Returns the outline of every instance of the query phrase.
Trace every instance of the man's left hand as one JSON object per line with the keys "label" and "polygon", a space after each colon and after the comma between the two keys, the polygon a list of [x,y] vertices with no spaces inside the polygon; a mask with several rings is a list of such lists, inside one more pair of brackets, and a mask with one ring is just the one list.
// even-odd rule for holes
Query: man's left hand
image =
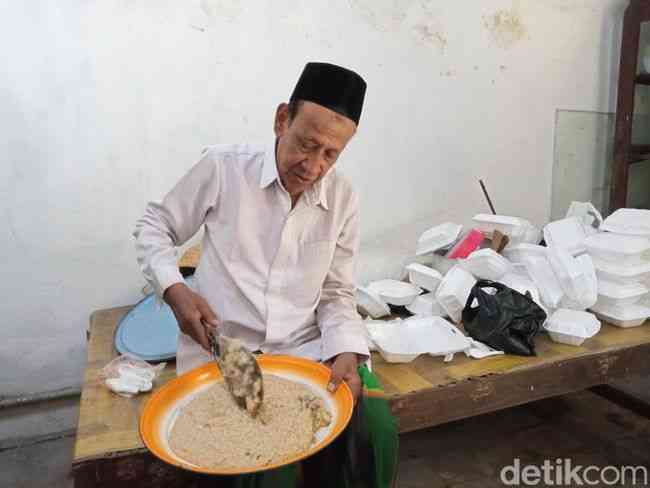
{"label": "man's left hand", "polygon": [[355,402],[356,402],[361,392],[361,380],[358,374],[358,356],[354,353],[342,353],[326,364],[331,367],[332,372],[328,386],[328,391],[335,392],[342,381],[345,381],[351,389]]}

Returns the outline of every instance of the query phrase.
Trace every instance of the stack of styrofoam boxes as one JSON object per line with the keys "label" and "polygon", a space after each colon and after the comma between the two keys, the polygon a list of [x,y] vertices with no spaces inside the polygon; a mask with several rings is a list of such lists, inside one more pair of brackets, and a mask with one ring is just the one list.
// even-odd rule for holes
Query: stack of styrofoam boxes
{"label": "stack of styrofoam boxes", "polygon": [[649,292],[650,274],[650,211],[631,209],[619,209],[604,221],[600,232],[589,237],[584,243],[595,264],[598,281],[598,302],[591,308],[602,320],[621,327],[633,327],[641,325],[650,317],[650,309],[642,302]]}

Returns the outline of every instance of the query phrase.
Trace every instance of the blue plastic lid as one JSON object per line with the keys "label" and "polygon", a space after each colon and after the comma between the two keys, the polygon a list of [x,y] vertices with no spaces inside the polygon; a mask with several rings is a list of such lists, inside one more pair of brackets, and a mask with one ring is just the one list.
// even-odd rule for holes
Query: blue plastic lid
{"label": "blue plastic lid", "polygon": [[154,294],[146,297],[125,315],[118,326],[115,336],[115,348],[122,354],[128,354],[147,361],[160,361],[172,359],[176,356],[177,344],[179,329],[176,319],[170,307],[164,302],[161,306],[157,302]]}

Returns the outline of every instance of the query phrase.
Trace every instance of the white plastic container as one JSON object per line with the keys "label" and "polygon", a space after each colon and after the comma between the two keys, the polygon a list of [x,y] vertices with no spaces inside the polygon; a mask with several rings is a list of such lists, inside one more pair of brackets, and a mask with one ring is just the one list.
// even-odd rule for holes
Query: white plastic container
{"label": "white plastic container", "polygon": [[355,290],[355,295],[357,303],[357,307],[362,314],[376,319],[386,316],[390,314],[390,307],[382,300],[380,296],[367,288],[363,287],[357,287]]}
{"label": "white plastic container", "polygon": [[533,282],[538,288],[544,306],[548,309],[557,309],[564,294],[562,287],[546,258],[530,258],[525,264],[528,272]]}
{"label": "white plastic container", "polygon": [[442,274],[430,267],[417,263],[412,263],[405,267],[408,272],[409,281],[413,284],[433,293],[438,287],[443,278]]}
{"label": "white plastic container", "polygon": [[523,243],[517,246],[508,246],[503,252],[504,257],[513,263],[524,263],[531,258],[546,258],[547,248],[539,245]]}
{"label": "white plastic container", "polygon": [[473,252],[465,259],[459,261],[459,264],[477,278],[497,281],[507,273],[512,271],[512,264],[505,258],[491,249],[485,248]]}
{"label": "white plastic container", "polygon": [[426,231],[419,237],[417,245],[416,255],[421,255],[434,252],[438,250],[443,249],[451,245],[457,240],[459,235],[462,230],[462,225],[461,225],[448,222],[432,228]]}
{"label": "white plastic container", "polygon": [[486,214],[478,214],[473,217],[474,227],[484,233],[487,237],[491,239],[495,230],[497,230],[504,234],[508,235],[510,239],[517,239],[521,240],[532,225],[524,219],[510,216]]}
{"label": "white plastic container", "polygon": [[571,254],[575,256],[585,252],[585,240],[587,236],[583,225],[579,219],[575,217],[570,217],[547,224],[544,228],[544,238],[548,247],[552,247],[565,249]]}
{"label": "white plastic container", "polygon": [[585,340],[594,336],[600,331],[601,324],[592,313],[565,309],[558,309],[549,317],[544,326],[553,341],[574,346],[580,346]]}
{"label": "white plastic container", "polygon": [[462,311],[466,303],[472,288],[477,280],[468,272],[458,265],[452,268],[444,277],[436,292],[436,298],[447,314],[454,322],[459,323],[461,320]]}
{"label": "white plastic container", "polygon": [[565,295],[568,295],[570,299],[574,300],[588,291],[584,279],[584,273],[582,268],[576,258],[571,255],[567,249],[553,247],[548,249],[548,260],[560,284]]}
{"label": "white plastic container", "polygon": [[627,328],[636,327],[644,324],[650,315],[650,308],[640,305],[632,305],[625,307],[606,307],[596,304],[591,310],[602,320],[618,327]]}
{"label": "white plastic container", "polygon": [[546,308],[541,299],[538,289],[530,278],[526,275],[516,272],[512,272],[503,276],[499,281],[510,288],[524,295],[529,292],[533,301],[546,311]]}
{"label": "white plastic container", "polygon": [[440,317],[413,317],[395,324],[388,324],[382,328],[377,327],[369,329],[373,342],[386,362],[396,362],[401,363],[413,361],[419,354],[443,355],[452,354],[463,351],[469,348],[471,344],[470,340],[451,324]]}
{"label": "white plastic container", "polygon": [[636,266],[622,266],[609,262],[600,261],[599,259],[593,258],[594,265],[596,269],[596,274],[599,280],[612,281],[625,284],[634,283],[643,283],[650,280],[650,261]]}
{"label": "white plastic container", "polygon": [[631,283],[625,284],[603,280],[598,281],[598,304],[601,308],[616,307],[625,307],[637,304],[649,291],[647,287],[639,283]]}
{"label": "white plastic container", "polygon": [[635,236],[650,237],[650,210],[640,209],[623,208],[617,210],[605,219],[600,229],[604,231],[615,232],[613,233]]}
{"label": "white plastic container", "polygon": [[648,238],[602,232],[586,238],[585,244],[587,251],[592,257],[601,261],[615,264],[621,266],[635,266],[643,264],[643,254],[650,249],[650,241]]}
{"label": "white plastic container", "polygon": [[406,308],[409,312],[415,315],[432,316],[439,316],[443,317],[448,315],[444,308],[440,305],[435,296],[435,293],[428,293],[417,296]]}
{"label": "white plastic container", "polygon": [[399,306],[405,306],[410,304],[422,291],[420,288],[410,283],[390,279],[386,279],[368,283],[367,289],[376,294],[385,302],[390,305]]}
{"label": "white plastic container", "polygon": [[527,220],[525,223],[525,229],[523,234],[520,240],[516,239],[511,240],[510,244],[514,246],[514,245],[527,244],[537,245],[540,241],[542,236],[542,232],[536,227],[529,222]]}
{"label": "white plastic container", "polygon": [[571,279],[567,288],[564,296],[560,302],[560,307],[577,310],[586,310],[595,304],[598,298],[598,283],[592,259],[589,255],[583,254],[573,259],[577,267],[580,271],[580,275]]}

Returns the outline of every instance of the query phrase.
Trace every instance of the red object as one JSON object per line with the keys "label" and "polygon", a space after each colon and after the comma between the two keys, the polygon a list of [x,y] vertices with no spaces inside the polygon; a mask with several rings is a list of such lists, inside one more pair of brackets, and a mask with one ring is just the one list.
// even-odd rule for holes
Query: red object
{"label": "red object", "polygon": [[485,237],[482,232],[476,229],[473,229],[468,233],[455,245],[451,249],[447,254],[447,257],[451,259],[466,258],[481,245]]}

